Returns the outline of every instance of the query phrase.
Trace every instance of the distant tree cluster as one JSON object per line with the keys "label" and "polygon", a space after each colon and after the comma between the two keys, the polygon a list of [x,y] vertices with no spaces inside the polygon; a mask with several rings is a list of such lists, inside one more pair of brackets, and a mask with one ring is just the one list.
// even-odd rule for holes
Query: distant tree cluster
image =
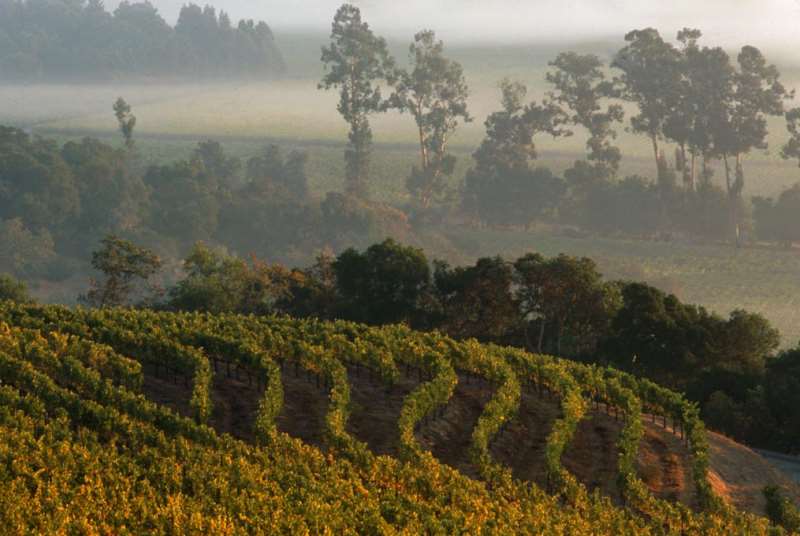
{"label": "distant tree cluster", "polygon": [[[602,61],[596,56],[562,52],[552,63],[546,80],[554,87],[545,106],[524,103],[524,87],[502,84],[502,111],[492,114],[486,122],[486,139],[474,155],[475,165],[466,178],[463,206],[475,218],[485,223],[525,225],[544,218],[601,232],[651,236],[661,233],[679,233],[740,242],[750,225],[742,194],[745,183],[744,157],[753,150],[767,149],[767,117],[784,115],[784,101],[793,95],[780,82],[778,70],[753,46],[743,47],[734,64],[722,48],[699,45],[700,31],[687,29],[678,33],[678,47],[664,41],[655,29],[631,31],[626,37],[627,45],[616,54],[610,66],[617,75],[609,79]],[[573,134],[562,126],[587,132],[587,159],[578,161],[559,178],[543,172],[522,181],[519,174],[536,156],[533,134],[544,133],[556,136]],[[647,136],[652,144],[655,181],[640,176],[618,177],[621,150],[613,145],[614,125],[623,121],[622,101],[632,104],[638,112],[630,118],[629,130]],[[769,202],[763,201],[755,216],[761,238],[775,238],[767,219],[783,220],[778,209],[771,212]],[[712,182],[714,161],[723,162],[724,189]],[[494,167],[486,165],[487,147],[509,147],[506,153],[494,157]],[[663,146],[667,143],[675,144],[675,158],[671,163]],[[783,151],[789,158],[797,155],[791,142]],[[512,210],[516,204],[532,207],[528,210]],[[790,112],[790,134],[796,120]],[[540,108],[538,115],[525,111]]]}
{"label": "distant tree cluster", "polygon": [[[368,243],[386,235],[403,236],[409,227],[406,216],[399,210],[335,192],[317,200],[309,194],[305,152],[285,152],[272,144],[244,161],[226,154],[221,144],[210,139],[199,143],[188,159],[144,167],[136,151],[135,114],[123,98],[112,106],[119,123],[122,144],[117,148],[90,137],[61,144],[9,127],[0,127],[0,271],[22,279],[60,281],[80,272],[95,245],[109,235],[146,244],[165,259],[181,258],[197,241],[226,245],[233,253],[266,255],[279,259],[308,258],[308,252]],[[104,281],[98,281],[97,291],[86,297],[92,304],[116,304],[120,299],[102,296]]]}
{"label": "distant tree cluster", "polygon": [[[755,199],[753,213],[743,196],[746,181],[745,160],[750,152],[767,149],[767,118],[786,115],[790,139],[781,152],[785,158],[800,158],[800,109],[786,111],[783,104],[795,94],[783,87],[778,69],[754,46],[744,46],[734,59],[723,48],[702,45],[700,30],[683,29],[671,44],[652,27],[627,33],[624,45],[607,65],[596,55],[565,52],[554,58],[545,79],[552,88],[540,102],[527,100],[527,87],[511,80],[501,81],[501,108],[485,120],[486,136],[476,151],[460,191],[460,213],[479,225],[524,227],[540,221],[580,227],[593,232],[649,237],[678,235],[736,242],[757,239],[790,243],[799,239],[796,218],[791,219],[795,190],[786,191],[778,200]],[[469,91],[461,65],[445,56],[443,44],[430,29],[418,32],[409,48],[408,68],[399,67],[389,54],[384,40],[374,34],[356,6],[345,3],[334,16],[330,46],[323,49],[322,61],[327,71],[319,87],[340,90],[339,111],[350,126],[346,182],[348,194],[367,200],[369,193],[369,168],[372,139],[369,116],[390,110],[408,113],[414,120],[419,134],[420,158],[405,180],[411,200],[408,213],[425,224],[454,198],[450,180],[456,162],[447,145],[460,124],[472,120],[467,104]],[[624,103],[635,109],[625,128],[650,139],[654,165],[652,177],[619,175],[623,152],[613,143],[625,120]],[[559,176],[537,162],[536,138],[543,135],[558,137],[586,135],[586,155]],[[721,186],[713,180],[717,163],[724,171]]]}
{"label": "distant tree cluster", "polygon": [[0,0],[0,77],[6,80],[79,79],[103,79],[127,77],[211,77],[230,76],[267,77],[281,74],[285,69],[284,61],[270,29],[266,23],[243,20],[234,26],[228,15],[209,6],[202,8],[190,2],[182,8],[176,25],[172,28],[149,2],[123,2],[110,14],[100,0]]}
{"label": "distant tree cluster", "polygon": [[366,200],[369,196],[370,159],[373,137],[368,117],[377,113],[395,110],[411,115],[415,122],[419,138],[420,164],[414,166],[405,181],[416,207],[426,209],[446,193],[446,178],[453,174],[456,160],[448,151],[448,144],[460,123],[472,121],[467,109],[468,88],[461,65],[445,56],[443,43],[437,40],[434,31],[424,30],[416,34],[409,48],[409,69],[399,68],[389,53],[384,39],[375,35],[362,17],[359,8],[351,4],[344,4],[338,10],[333,19],[330,46],[323,47],[321,59],[325,68],[325,73],[319,85],[320,89],[338,89],[340,94],[338,110],[349,126],[348,145],[345,151],[347,193]]}

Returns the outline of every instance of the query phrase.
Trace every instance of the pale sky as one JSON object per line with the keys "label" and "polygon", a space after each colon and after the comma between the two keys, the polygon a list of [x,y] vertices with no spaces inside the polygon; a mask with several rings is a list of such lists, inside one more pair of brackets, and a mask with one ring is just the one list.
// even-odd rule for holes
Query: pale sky
{"label": "pale sky", "polygon": [[[710,42],[733,46],[750,43],[767,48],[778,47],[793,51],[800,45],[800,0],[468,0],[354,0],[374,28],[384,36],[405,38],[422,27],[431,27],[442,37],[451,41],[505,41],[572,40],[597,37],[621,36],[629,29],[654,26],[670,37],[679,29],[688,26],[702,29]],[[193,0],[197,3],[209,3],[228,12],[234,20],[245,17],[264,19],[278,31],[294,28],[326,29],[341,0]],[[184,0],[151,0],[168,20],[173,22]],[[112,7],[118,0],[109,0],[108,5]]]}

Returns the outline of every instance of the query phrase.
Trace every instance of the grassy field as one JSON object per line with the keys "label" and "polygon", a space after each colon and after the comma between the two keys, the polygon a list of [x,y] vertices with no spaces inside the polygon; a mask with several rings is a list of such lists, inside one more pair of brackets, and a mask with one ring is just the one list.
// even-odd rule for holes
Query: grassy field
{"label": "grassy field", "polygon": [[[268,82],[233,82],[210,84],[137,84],[0,86],[0,124],[13,124],[62,140],[90,134],[118,144],[111,104],[120,95],[130,101],[138,118],[137,131],[139,152],[149,162],[162,162],[188,156],[197,141],[209,138],[221,140],[229,153],[246,159],[267,143],[275,143],[287,149],[299,148],[308,152],[310,185],[316,195],[342,188],[344,167],[342,149],[347,129],[335,110],[337,95],[317,90],[319,76],[318,49],[325,36],[315,35],[279,36],[292,68],[288,79]],[[544,232],[458,230],[447,238],[458,247],[434,253],[464,263],[480,255],[499,254],[510,256],[534,249],[550,255],[563,252],[594,257],[608,277],[642,279],[724,314],[737,307],[762,312],[781,329],[786,346],[800,341],[800,253],[793,251],[752,249],[737,251],[727,247],[597,238],[575,239]],[[470,107],[475,120],[460,130],[453,142],[453,151],[460,159],[452,185],[457,186],[470,163],[470,155],[483,136],[483,119],[498,107],[497,81],[506,76],[528,82],[533,98],[540,98],[547,89],[544,79],[548,63],[561,49],[545,46],[454,48],[451,53],[464,64],[472,92]],[[413,123],[409,117],[391,113],[374,118],[375,148],[372,186],[375,199],[399,205],[407,200],[403,179],[417,158]],[[750,155],[746,164],[747,180],[746,195],[774,195],[800,179],[800,169],[776,155],[786,136],[781,119],[771,122],[770,152]],[[573,137],[559,140],[538,139],[542,163],[560,172],[583,155],[585,134],[577,132]],[[620,130],[617,142],[624,150],[622,174],[654,175],[648,140]],[[618,46],[617,42],[581,43],[573,48],[607,57]],[[800,76],[781,65],[791,87]],[[395,55],[405,57],[404,46],[392,44]]]}

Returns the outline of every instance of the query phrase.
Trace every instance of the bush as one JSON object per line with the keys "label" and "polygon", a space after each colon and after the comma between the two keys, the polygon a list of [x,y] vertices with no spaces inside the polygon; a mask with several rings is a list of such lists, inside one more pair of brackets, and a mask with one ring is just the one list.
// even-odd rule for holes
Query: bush
{"label": "bush", "polygon": [[28,303],[32,301],[28,293],[27,287],[25,283],[5,274],[0,274],[0,301],[10,301],[18,303]]}

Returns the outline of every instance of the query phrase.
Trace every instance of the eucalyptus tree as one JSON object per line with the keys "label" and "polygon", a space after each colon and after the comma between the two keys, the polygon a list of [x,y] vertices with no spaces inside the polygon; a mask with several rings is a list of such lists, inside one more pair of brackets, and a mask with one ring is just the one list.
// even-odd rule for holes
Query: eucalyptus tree
{"label": "eucalyptus tree", "polygon": [[407,180],[407,188],[422,208],[427,208],[435,197],[442,194],[446,187],[446,177],[453,174],[456,158],[448,153],[448,144],[460,121],[467,122],[473,121],[466,106],[469,92],[462,66],[458,62],[445,58],[443,42],[437,40],[433,31],[425,30],[416,34],[413,42],[409,47],[410,69],[399,71],[396,91],[392,98],[393,106],[412,115],[417,125],[420,149],[420,167],[414,166]]}
{"label": "eucalyptus tree", "polygon": [[344,4],[338,10],[333,20],[330,45],[322,48],[321,60],[326,71],[319,85],[320,89],[338,89],[340,93],[338,111],[349,125],[348,146],[345,152],[346,172],[346,188],[348,193],[364,198],[368,197],[369,167],[373,135],[369,122],[369,115],[387,110],[389,105],[388,100],[383,98],[381,88],[383,81],[391,84],[394,80],[395,71],[394,62],[388,51],[386,41],[374,34],[368,24],[362,20],[360,9],[350,4]]}
{"label": "eucalyptus tree", "polygon": [[731,89],[728,100],[720,100],[720,114],[713,117],[716,121],[713,125],[712,137],[714,144],[714,152],[724,163],[726,186],[729,202],[731,225],[738,243],[741,220],[740,208],[745,179],[743,160],[746,155],[753,150],[768,148],[767,138],[768,134],[767,117],[772,116],[780,116],[784,114],[784,101],[793,95],[780,83],[780,73],[774,65],[768,64],[762,53],[756,47],[744,46],[737,57],[739,69],[732,72]]}
{"label": "eucalyptus tree", "polygon": [[786,127],[790,137],[786,144],[782,147],[781,156],[785,159],[796,159],[798,162],[798,166],[800,166],[800,107],[796,107],[789,110],[785,113]]}
{"label": "eucalyptus tree", "polygon": [[557,104],[551,101],[525,103],[527,96],[527,87],[521,83],[506,79],[500,82],[502,110],[490,114],[485,122],[486,132],[485,138],[473,156],[478,170],[485,171],[501,168],[526,168],[538,157],[534,137],[539,134],[548,134],[554,137],[567,136],[573,134],[564,126],[568,119]]}
{"label": "eucalyptus tree", "polygon": [[574,52],[566,52],[558,55],[556,59],[548,64],[555,69],[547,73],[546,79],[555,88],[549,95],[555,102],[567,108],[571,124],[584,127],[589,133],[587,159],[594,164],[594,173],[601,178],[608,178],[615,175],[618,170],[622,152],[610,142],[617,134],[612,128],[614,123],[622,121],[624,114],[622,106],[616,103],[606,105],[604,101],[618,97],[619,93],[612,80],[607,80],[603,68],[603,62],[595,55],[581,55]]}
{"label": "eucalyptus tree", "polygon": [[617,79],[623,99],[635,104],[638,109],[638,114],[630,118],[630,127],[633,132],[646,135],[650,138],[657,172],[661,169],[659,141],[664,138],[664,125],[671,112],[675,107],[680,96],[681,70],[680,53],[671,44],[664,41],[657,30],[649,28],[629,32],[624,38],[628,44],[617,53],[611,65],[623,72]]}
{"label": "eucalyptus tree", "polygon": [[[553,203],[553,198],[561,195],[558,185],[550,173],[532,172],[530,163],[538,157],[534,137],[540,134],[548,134],[554,137],[567,136],[572,134],[565,126],[567,119],[560,107],[551,101],[525,103],[528,87],[518,82],[504,80],[500,83],[502,110],[490,114],[485,122],[486,134],[478,149],[473,154],[474,166],[469,170],[465,179],[463,194],[464,207],[467,211],[479,214],[483,220],[506,220],[513,211],[513,206],[524,205],[528,207],[529,216],[535,216],[535,206],[546,208]],[[528,194],[533,194],[550,199],[530,199]]]}
{"label": "eucalyptus tree", "polygon": [[678,147],[676,151],[676,166],[682,173],[685,192],[695,192],[695,183],[696,165],[698,156],[703,156],[703,178],[710,179],[706,158],[710,145],[706,130],[701,127],[703,123],[700,119],[704,101],[702,77],[709,67],[706,63],[709,58],[708,49],[703,52],[697,44],[703,33],[696,29],[685,28],[677,34],[677,39],[681,46],[678,50],[678,59],[679,79],[674,102],[665,119],[662,128],[665,138],[676,143]]}

